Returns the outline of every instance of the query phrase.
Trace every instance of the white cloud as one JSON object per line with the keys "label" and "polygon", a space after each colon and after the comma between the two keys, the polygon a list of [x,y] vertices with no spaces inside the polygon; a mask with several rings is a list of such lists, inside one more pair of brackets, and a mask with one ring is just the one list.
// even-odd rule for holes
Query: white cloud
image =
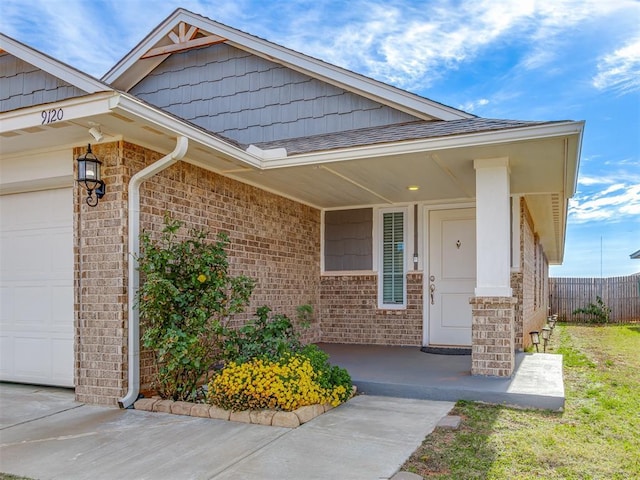
{"label": "white cloud", "polygon": [[640,89],[640,36],[638,36],[623,47],[599,59],[597,67],[598,72],[593,78],[592,83],[594,87],[600,90],[611,89],[623,94]]}
{"label": "white cloud", "polygon": [[604,196],[608,195],[613,192],[624,189],[626,188],[625,184],[618,183],[620,184],[615,184],[610,186],[601,192],[600,192],[596,195],[600,196]]}
{"label": "white cloud", "polygon": [[589,194],[578,196],[571,200],[569,206],[569,215],[572,221],[578,223],[582,223],[592,221],[609,221],[618,222],[640,213],[640,183],[628,185],[626,184],[618,184],[612,185],[604,190]]}
{"label": "white cloud", "polygon": [[468,101],[464,104],[458,106],[458,108],[464,111],[470,112],[474,112],[478,107],[481,107],[486,105],[490,103],[489,99],[484,98],[480,98],[482,99]]}
{"label": "white cloud", "polygon": [[437,1],[418,7],[412,7],[402,2],[354,2],[352,8],[362,13],[359,17],[351,19],[348,25],[322,29],[325,35],[318,39],[298,37],[293,47],[347,68],[353,69],[405,88],[419,84],[422,89],[444,74],[446,70],[455,68],[482,48],[501,38],[516,25],[533,14],[533,2],[496,2],[484,0],[454,5],[446,1]]}
{"label": "white cloud", "polygon": [[[637,12],[637,4],[632,0],[605,2],[601,0],[555,0],[551,2],[539,2],[532,0],[477,0],[457,2],[450,0],[433,0],[419,4],[398,0],[353,0],[345,11],[335,10],[322,16],[305,14],[295,22],[295,32],[280,24],[277,41],[295,49],[344,67],[408,89],[424,90],[452,70],[473,59],[484,50],[517,45],[522,48],[518,64],[528,70],[549,66],[570,42],[576,32],[597,25],[606,25],[610,15],[622,12]],[[318,35],[318,24],[323,24],[322,35]]]}
{"label": "white cloud", "polygon": [[[352,0],[347,8],[337,8],[335,3],[296,1],[263,3],[246,0],[170,0],[161,2],[142,0],[89,2],[85,0],[29,0],[27,19],[24,0],[3,0],[2,30],[11,35],[24,30],[24,24],[31,22],[32,37],[21,40],[82,70],[99,77],[177,7],[182,7],[288,46],[292,48],[404,88],[423,90],[485,49],[514,44],[525,45],[525,52],[521,64],[528,68],[537,68],[551,61],[558,51],[557,39],[570,37],[571,29],[586,21],[596,21],[614,11],[632,8],[637,4],[632,0],[605,2],[598,0],[555,0],[551,2],[537,2],[533,0],[474,0],[468,1],[438,0],[416,3],[399,0]],[[630,53],[623,48],[603,60],[603,70],[598,75],[598,84],[608,84],[627,70]]]}
{"label": "white cloud", "polygon": [[582,185],[587,186],[612,183],[612,180],[602,177],[593,177],[584,175],[580,175],[578,179],[578,184]]}

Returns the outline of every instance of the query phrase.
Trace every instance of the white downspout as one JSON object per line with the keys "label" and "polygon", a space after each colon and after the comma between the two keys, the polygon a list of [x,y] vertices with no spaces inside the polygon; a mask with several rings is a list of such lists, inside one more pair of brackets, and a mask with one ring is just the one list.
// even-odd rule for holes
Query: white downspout
{"label": "white downspout", "polygon": [[138,259],[139,253],[140,215],[140,187],[143,182],[182,159],[188,150],[188,139],[183,136],[179,136],[174,150],[164,157],[133,175],[129,182],[128,193],[128,250],[129,254],[128,273],[128,390],[125,396],[118,401],[120,408],[130,408],[137,399],[139,394],[140,374],[140,359],[139,318],[138,309],[134,307],[139,284]]}

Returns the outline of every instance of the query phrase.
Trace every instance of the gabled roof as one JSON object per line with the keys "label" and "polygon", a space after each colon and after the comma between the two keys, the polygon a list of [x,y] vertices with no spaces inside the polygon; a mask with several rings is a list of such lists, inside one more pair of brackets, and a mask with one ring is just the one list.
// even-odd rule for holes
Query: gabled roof
{"label": "gabled roof", "polygon": [[172,53],[215,43],[225,43],[352,92],[426,120],[456,120],[476,117],[471,114],[397,88],[308,56],[206,18],[183,9],[178,9],[146,37],[105,75],[102,80],[123,91],[128,91]]}
{"label": "gabled roof", "polygon": [[270,142],[259,143],[254,145],[264,150],[279,148],[285,148],[288,156],[298,154],[361,146],[431,138],[440,138],[450,136],[484,132],[489,132],[541,125],[548,125],[561,122],[523,121],[477,118],[446,121],[422,121],[373,127],[335,133]]}
{"label": "gabled roof", "polygon": [[[560,263],[563,257],[568,201],[575,193],[584,122],[565,121],[541,122],[483,119],[309,57],[183,10],[177,10],[137,46],[100,81],[2,35],[0,48],[89,94],[80,97],[72,96],[51,104],[64,109],[64,121],[41,126],[41,107],[21,108],[1,113],[0,134],[3,138],[3,155],[56,145],[85,143],[90,121],[99,124],[107,137],[125,139],[160,152],[174,149],[176,136],[186,136],[191,144],[185,161],[318,208],[353,208],[380,203],[389,204],[472,201],[475,194],[475,176],[472,160],[476,158],[509,158],[511,193],[525,196],[539,237],[551,264]],[[286,139],[249,145],[232,141],[150,103],[128,92],[172,53],[221,42],[315,78],[410,115],[420,120]],[[418,192],[407,191],[406,185],[423,185]]]}
{"label": "gabled roof", "polygon": [[9,54],[13,55],[30,64],[88,93],[94,93],[113,90],[113,88],[89,75],[32,48],[6,35],[0,33],[0,49]]}

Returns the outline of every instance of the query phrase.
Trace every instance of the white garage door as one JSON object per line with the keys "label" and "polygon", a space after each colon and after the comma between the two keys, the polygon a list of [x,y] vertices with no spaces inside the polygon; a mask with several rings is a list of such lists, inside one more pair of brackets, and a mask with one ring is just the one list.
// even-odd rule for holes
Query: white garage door
{"label": "white garage door", "polygon": [[72,188],[57,189],[0,196],[0,380],[62,386],[73,386],[73,343],[74,339],[73,318],[73,279]]}

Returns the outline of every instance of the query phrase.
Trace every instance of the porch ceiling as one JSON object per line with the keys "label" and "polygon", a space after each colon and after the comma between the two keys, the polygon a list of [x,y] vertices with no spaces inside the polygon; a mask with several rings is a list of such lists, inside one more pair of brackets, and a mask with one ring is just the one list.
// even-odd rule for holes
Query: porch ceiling
{"label": "porch ceiling", "polygon": [[[550,139],[525,141],[483,146],[445,149],[353,159],[347,156],[342,160],[329,163],[278,168],[266,170],[249,170],[229,173],[237,179],[262,186],[320,208],[328,209],[361,206],[373,204],[394,204],[414,202],[433,202],[475,198],[475,173],[472,160],[479,158],[509,157],[511,172],[511,193],[516,194],[564,194],[566,181],[564,160],[565,136]],[[418,186],[420,190],[410,191],[407,186]]]}

